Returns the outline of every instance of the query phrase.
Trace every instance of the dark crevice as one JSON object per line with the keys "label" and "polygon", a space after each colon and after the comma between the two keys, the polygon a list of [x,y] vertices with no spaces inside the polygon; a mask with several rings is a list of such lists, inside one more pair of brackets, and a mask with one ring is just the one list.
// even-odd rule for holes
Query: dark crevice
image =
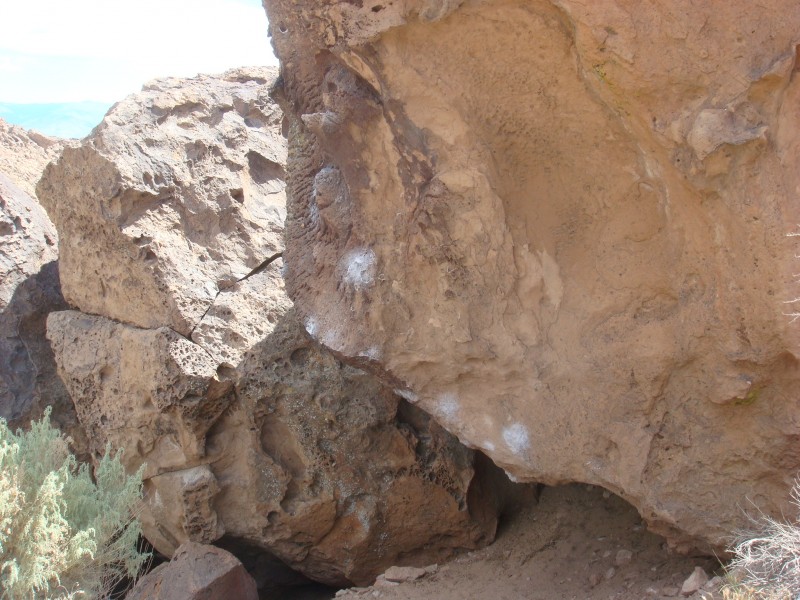
{"label": "dark crevice", "polygon": [[221,547],[235,555],[255,580],[259,591],[259,597],[263,600],[325,600],[333,598],[338,589],[318,583],[291,568],[273,554],[254,544],[236,536],[226,535],[214,542],[215,546]]}
{"label": "dark crevice", "polygon": [[219,288],[215,296],[197,322],[186,337],[191,341],[192,336],[195,330],[203,320],[216,302],[219,294],[230,289],[237,284],[249,278],[262,272],[273,262],[283,256],[283,252],[279,252],[267,258],[247,274],[233,282]]}
{"label": "dark crevice", "polygon": [[279,252],[266,259],[260,264],[250,272],[246,275],[232,283],[219,290],[224,291],[231,288],[234,285],[264,271],[271,263],[280,258],[282,258],[283,254],[282,252]]}

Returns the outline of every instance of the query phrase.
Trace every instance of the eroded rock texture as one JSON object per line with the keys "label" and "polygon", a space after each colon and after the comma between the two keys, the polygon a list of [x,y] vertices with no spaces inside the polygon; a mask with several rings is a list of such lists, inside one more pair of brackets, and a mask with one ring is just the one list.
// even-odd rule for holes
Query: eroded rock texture
{"label": "eroded rock texture", "polygon": [[283,67],[283,92],[291,123],[288,172],[287,286],[310,334],[347,360],[373,368],[468,445],[480,448],[518,479],[550,482],[582,481],[605,486],[635,504],[651,527],[678,545],[722,546],[750,507],[780,515],[800,463],[796,304],[797,231],[800,152],[799,12],[792,1],[712,3],[537,0],[306,2],[276,0],[266,3],[275,47]]}
{"label": "eroded rock texture", "polygon": [[8,306],[17,287],[26,280],[40,271],[43,266],[57,259],[57,233],[46,213],[33,197],[23,191],[13,180],[0,171],[0,261],[0,309]]}
{"label": "eroded rock texture", "polygon": [[33,130],[27,130],[22,127],[8,123],[0,119],[0,172],[4,172],[13,181],[29,196],[35,197],[35,187],[46,165],[57,157],[66,146],[75,144],[74,141],[50,137]]}
{"label": "eroded rock texture", "polygon": [[[158,80],[113,109],[99,129],[47,171],[39,188],[59,227],[62,251],[62,276],[68,296],[84,312],[66,311],[49,316],[48,331],[60,370],[96,453],[108,442],[124,451],[124,462],[132,470],[145,463],[145,504],[141,516],[146,537],[167,556],[186,540],[207,544],[222,539],[227,549],[268,552],[312,578],[330,584],[367,583],[393,563],[434,563],[460,548],[473,548],[492,539],[503,494],[487,473],[476,474],[475,455],[418,409],[409,406],[371,375],[342,364],[307,336],[284,290],[279,253],[282,239],[284,138],[280,135],[281,113],[267,93],[277,73],[263,70],[187,80]],[[188,156],[203,145],[201,157]]]}
{"label": "eroded rock texture", "polygon": [[283,175],[286,147],[280,128],[281,113],[268,97],[267,72],[231,71],[219,79],[201,76],[193,80],[158,80],[145,86],[142,93],[120,101],[79,148],[67,148],[57,163],[48,166],[38,189],[39,197],[61,234],[59,249],[62,289],[68,302],[85,312],[100,314],[141,327],[167,326],[188,337],[220,292],[281,251],[285,202]]}

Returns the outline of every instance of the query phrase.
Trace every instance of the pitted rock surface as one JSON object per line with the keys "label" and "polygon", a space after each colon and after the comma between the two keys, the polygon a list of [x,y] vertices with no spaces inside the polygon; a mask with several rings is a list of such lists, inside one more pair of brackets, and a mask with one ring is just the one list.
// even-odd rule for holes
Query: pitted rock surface
{"label": "pitted rock surface", "polygon": [[19,187],[28,195],[35,198],[35,189],[44,169],[49,162],[57,158],[65,147],[76,144],[75,140],[66,140],[52,137],[8,123],[0,118],[0,172],[4,173]]}
{"label": "pitted rock surface", "polygon": [[[264,335],[236,364],[237,383],[218,377],[212,354],[168,329],[146,330],[69,310],[50,315],[48,330],[62,378],[71,394],[95,452],[101,452],[107,443],[124,450],[123,460],[131,472],[144,463],[146,501],[140,516],[146,536],[160,552],[170,555],[184,540],[211,543],[225,535],[264,549],[313,579],[335,585],[370,582],[389,565],[405,561],[423,564],[445,559],[457,549],[477,547],[493,539],[502,493],[489,489],[490,469],[476,475],[473,454],[426,415],[401,400],[370,375],[342,364],[308,338],[291,309],[286,309],[273,324],[263,321]],[[261,280],[269,285],[269,272]]]}
{"label": "pitted rock surface", "polygon": [[265,5],[283,72],[281,93],[289,120],[288,207],[286,263],[287,288],[310,334],[352,364],[368,365],[469,446],[480,448],[518,480],[554,483],[578,481],[602,485],[634,503],[650,526],[679,547],[723,548],[732,532],[748,524],[744,506],[777,516],[788,509],[789,490],[800,466],[798,382],[797,237],[800,152],[799,13],[791,0],[717,5],[657,2],[634,8],[617,1],[546,0],[366,2],[273,0]]}
{"label": "pitted rock surface", "polygon": [[32,196],[24,191],[9,177],[0,171],[0,309],[4,309],[11,303],[13,294],[20,284],[40,271],[43,265],[53,262],[57,259],[57,235],[56,230],[45,212]]}
{"label": "pitted rock surface", "polygon": [[[430,564],[460,549],[477,547],[493,539],[507,480],[423,413],[407,404],[369,373],[345,365],[309,338],[286,295],[281,274],[282,155],[281,115],[267,93],[275,72],[246,77],[240,72],[234,77],[160,81],[118,105],[88,139],[50,168],[38,190],[46,196],[61,237],[63,280],[81,311],[52,313],[47,328],[61,374],[97,454],[108,444],[123,450],[123,460],[130,471],[145,463],[145,499],[141,515],[145,536],[168,557],[184,542],[223,543],[229,549],[270,554],[315,580],[335,585],[366,584],[393,564]],[[201,171],[185,173],[183,145],[172,154],[165,149],[181,140],[181,129],[203,138],[209,150]],[[261,166],[274,159],[273,179],[252,183],[253,169],[225,156],[244,157]],[[157,202],[144,201],[138,181],[173,181]],[[193,286],[203,280],[215,282],[209,298],[193,305]],[[234,204],[221,190],[236,185],[244,192]]]}
{"label": "pitted rock surface", "polygon": [[283,177],[286,147],[281,131],[281,112],[269,97],[268,81],[274,80],[274,71],[265,68],[231,71],[217,78],[202,76],[189,80],[155,80],[113,107],[100,125],[76,148],[69,148],[46,170],[38,188],[39,197],[63,237],[59,244],[62,287],[67,302],[85,312],[103,315],[141,327],[167,326],[188,337],[220,292],[281,251],[285,201]]}

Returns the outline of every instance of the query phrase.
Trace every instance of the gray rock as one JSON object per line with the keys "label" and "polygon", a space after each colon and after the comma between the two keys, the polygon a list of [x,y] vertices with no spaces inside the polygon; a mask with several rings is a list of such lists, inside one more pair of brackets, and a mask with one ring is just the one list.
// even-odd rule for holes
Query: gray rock
{"label": "gray rock", "polygon": [[386,570],[383,576],[387,581],[401,583],[406,582],[415,581],[425,576],[427,572],[425,568],[393,566]]}

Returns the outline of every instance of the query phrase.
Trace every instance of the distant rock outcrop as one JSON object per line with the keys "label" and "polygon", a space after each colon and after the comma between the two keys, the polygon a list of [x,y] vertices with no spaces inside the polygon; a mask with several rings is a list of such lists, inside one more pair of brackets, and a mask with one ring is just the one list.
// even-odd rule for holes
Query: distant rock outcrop
{"label": "distant rock outcrop", "polygon": [[628,10],[616,2],[563,0],[361,2],[274,0],[266,3],[275,48],[283,66],[281,91],[289,125],[286,286],[310,334],[349,363],[368,365],[466,444],[481,449],[518,480],[551,483],[578,481],[602,485],[635,504],[649,525],[679,547],[722,548],[733,531],[747,524],[748,508],[778,516],[787,508],[791,484],[800,469],[800,402],[797,231],[800,215],[800,64],[798,60],[800,13],[794,0],[715,3],[651,3]]}
{"label": "distant rock outcrop", "polygon": [[52,137],[8,123],[0,119],[0,171],[6,174],[19,187],[30,196],[35,198],[35,187],[47,163],[55,159],[65,147],[76,142]]}
{"label": "distant rock outcrop", "polygon": [[476,465],[474,453],[367,373],[344,365],[310,339],[297,319],[283,287],[282,266],[286,141],[282,135],[283,115],[268,94],[277,74],[274,70],[252,69],[187,80],[157,80],[117,105],[93,134],[47,169],[38,190],[59,231],[63,289],[67,300],[79,310],[51,314],[47,327],[60,370],[96,453],[108,442],[124,451],[123,459],[131,470],[145,463],[145,501],[141,516],[146,537],[167,556],[187,540],[208,543],[224,539],[225,547],[269,552],[313,579],[330,584],[367,583],[392,564],[436,562],[460,548],[473,548],[493,538],[502,496],[503,475]]}

